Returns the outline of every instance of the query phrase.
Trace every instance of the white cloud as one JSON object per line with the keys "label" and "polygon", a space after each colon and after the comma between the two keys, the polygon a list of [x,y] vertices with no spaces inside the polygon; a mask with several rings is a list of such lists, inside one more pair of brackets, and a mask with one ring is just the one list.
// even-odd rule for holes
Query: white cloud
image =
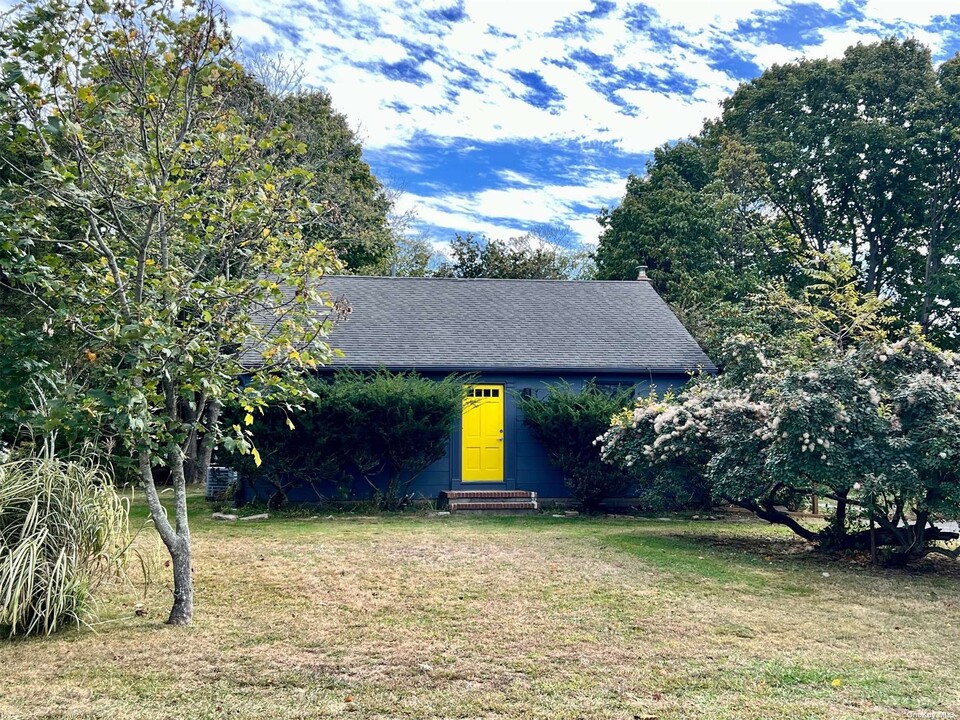
{"label": "white cloud", "polygon": [[956,4],[950,0],[877,0],[867,0],[863,8],[863,12],[867,17],[891,24],[906,23],[913,25],[924,25],[929,23],[938,16],[945,16],[956,15],[960,10]]}
{"label": "white cloud", "polygon": [[[613,13],[592,19],[582,32],[551,33],[557,25],[593,8],[592,0],[465,0],[463,21],[445,22],[429,13],[452,7],[452,0],[400,4],[389,0],[348,0],[335,11],[325,3],[305,11],[299,0],[274,0],[269,7],[270,23],[264,22],[265,10],[259,0],[226,0],[235,33],[249,43],[267,43],[303,60],[311,83],[329,89],[337,107],[361,128],[365,146],[407,173],[420,173],[427,179],[435,171],[410,152],[410,140],[427,135],[434,144],[492,143],[524,141],[576,143],[583,140],[607,142],[624,152],[644,154],[665,142],[697,132],[704,119],[718,116],[720,102],[740,83],[718,53],[723,46],[764,68],[803,57],[834,57],[859,40],[872,41],[895,32],[917,36],[940,54],[945,40],[930,24],[935,17],[960,8],[942,0],[858,0],[865,18],[835,23],[813,34],[810,45],[797,49],[736,34],[744,21],[782,21],[788,10],[815,5],[841,14],[850,4],[840,0],[645,0],[653,30],[627,26],[622,13],[642,6],[621,0]],[[518,233],[526,223],[564,221],[586,241],[597,238],[596,220],[577,213],[575,207],[615,203],[623,193],[623,178],[588,172],[581,184],[544,185],[541,177],[493,167],[493,181],[471,193],[428,195],[427,184],[416,199],[423,222],[440,228],[476,229],[498,237]],[[524,99],[530,91],[514,74],[536,72],[563,97],[544,109]],[[592,53],[609,63],[569,62],[580,53]],[[295,45],[277,28],[295,27],[301,40]],[[422,74],[416,83],[401,78],[404,69]],[[393,66],[392,77],[385,77],[384,67]]]}
{"label": "white cloud", "polygon": [[[595,245],[600,229],[595,219],[601,207],[614,205],[623,195],[624,179],[611,173],[598,171],[581,184],[551,184],[529,187],[499,188],[460,193],[442,193],[432,196],[409,194],[403,196],[400,201],[401,209],[415,211],[419,227],[428,226],[450,232],[468,232],[481,233],[493,238],[508,238],[524,234],[528,228],[540,225],[568,225],[580,243]],[[583,205],[593,209],[585,215],[580,209]]]}

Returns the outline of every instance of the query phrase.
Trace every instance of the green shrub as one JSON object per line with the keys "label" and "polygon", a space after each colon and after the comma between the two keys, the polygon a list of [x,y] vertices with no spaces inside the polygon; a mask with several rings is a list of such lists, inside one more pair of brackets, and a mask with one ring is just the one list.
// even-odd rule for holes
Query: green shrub
{"label": "green shrub", "polygon": [[[454,375],[441,380],[431,380],[414,373],[395,373],[380,369],[369,374],[343,370],[330,379],[315,379],[311,386],[316,396],[299,408],[272,407],[254,426],[254,440],[261,459],[259,468],[241,458],[246,476],[269,482],[276,488],[270,504],[275,507],[283,505],[290,490],[298,486],[311,486],[328,481],[339,487],[341,498],[347,495],[355,479],[362,478],[368,482],[375,500],[382,509],[395,510],[406,505],[411,498],[409,487],[418,474],[443,455],[460,412],[466,378]],[[318,502],[328,499],[317,495]]]}
{"label": "green shrub", "polygon": [[630,480],[627,474],[601,461],[599,451],[595,444],[596,439],[607,430],[613,417],[632,401],[632,389],[611,394],[590,381],[578,393],[567,382],[549,386],[544,399],[533,395],[518,398],[518,403],[526,423],[546,450],[549,462],[563,471],[565,482],[578,502],[587,509],[596,509],[604,499],[623,495],[630,488]]}
{"label": "green shrub", "polygon": [[127,527],[128,507],[114,489],[110,475],[102,468],[92,463],[59,460],[47,457],[32,457],[0,464],[0,626],[10,635],[50,634],[65,625],[85,622],[95,615],[93,594],[99,584],[121,572],[129,545]]}
{"label": "green shrub", "polygon": [[[684,452],[670,458],[670,462],[654,465],[648,461],[646,448],[652,448],[658,437],[659,427],[655,422],[666,408],[676,404],[677,396],[672,390],[660,396],[653,392],[637,401],[633,409],[625,409],[614,417],[611,427],[598,444],[602,460],[617,467],[630,477],[637,492],[637,504],[641,509],[649,511],[671,511],[709,508],[712,504],[710,486],[705,474],[705,468],[711,456],[700,446],[685,447]],[[629,441],[615,442],[622,439],[629,435]],[[683,425],[682,416],[678,424]]]}

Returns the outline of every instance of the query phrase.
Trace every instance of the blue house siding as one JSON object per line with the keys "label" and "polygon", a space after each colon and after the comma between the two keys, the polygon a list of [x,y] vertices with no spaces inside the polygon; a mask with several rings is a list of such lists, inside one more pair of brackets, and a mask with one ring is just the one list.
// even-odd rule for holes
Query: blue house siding
{"label": "blue house siding", "polygon": [[[546,451],[533,435],[517,405],[517,396],[525,390],[541,393],[549,386],[564,382],[579,391],[587,381],[593,380],[602,383],[636,386],[638,395],[648,394],[652,384],[659,393],[683,386],[690,378],[685,374],[646,374],[642,375],[582,373],[552,374],[502,373],[481,373],[476,377],[479,383],[504,385],[506,394],[504,408],[505,443],[504,452],[504,482],[462,482],[461,434],[459,425],[455,428],[448,448],[448,456],[429,467],[431,482],[423,485],[423,496],[432,497],[441,490],[476,489],[515,489],[537,492],[541,498],[567,498],[570,494],[564,483],[562,472],[548,463]],[[421,493],[420,479],[414,485],[415,492]]]}
{"label": "blue house siding", "polygon": [[[550,465],[546,452],[525,423],[516,398],[526,390],[542,395],[550,385],[565,382],[578,391],[591,379],[603,384],[636,386],[638,395],[646,395],[652,384],[658,393],[683,386],[690,378],[684,374],[626,374],[568,373],[564,374],[498,372],[475,374],[477,383],[503,385],[505,389],[504,406],[504,482],[462,482],[461,425],[457,423],[448,441],[445,455],[429,466],[416,477],[409,488],[415,497],[436,500],[442,491],[464,489],[516,489],[536,492],[543,499],[562,499],[570,496],[560,470]],[[312,503],[341,498],[340,492],[332,482],[296,485],[285,491],[290,502]],[[270,486],[262,482],[251,485],[242,483],[240,501],[267,500],[274,490]],[[352,482],[348,499],[370,498],[373,490],[365,479],[357,478]],[[448,373],[422,373],[427,377],[440,379]]]}

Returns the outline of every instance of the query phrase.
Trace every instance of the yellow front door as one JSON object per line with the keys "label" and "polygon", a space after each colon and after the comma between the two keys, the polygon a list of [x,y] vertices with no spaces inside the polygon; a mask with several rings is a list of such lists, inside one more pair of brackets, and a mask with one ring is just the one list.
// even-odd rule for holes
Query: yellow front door
{"label": "yellow front door", "polygon": [[503,482],[504,475],[504,387],[500,385],[474,385],[468,387],[463,405],[462,436],[462,481],[467,482]]}

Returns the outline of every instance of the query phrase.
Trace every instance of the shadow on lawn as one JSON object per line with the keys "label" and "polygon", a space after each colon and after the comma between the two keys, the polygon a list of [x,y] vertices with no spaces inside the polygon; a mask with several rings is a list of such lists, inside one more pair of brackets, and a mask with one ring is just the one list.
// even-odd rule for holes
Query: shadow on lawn
{"label": "shadow on lawn", "polygon": [[[852,573],[879,577],[902,578],[920,577],[947,581],[951,585],[960,579],[960,563],[939,557],[930,557],[906,569],[870,565],[869,553],[834,554],[819,551],[802,541],[788,537],[779,538],[719,533],[666,532],[655,534],[627,533],[607,536],[604,540],[606,544],[631,553],[649,563],[678,574],[699,576],[724,584],[736,584],[762,588],[767,587],[777,576],[785,573],[798,576],[821,575],[825,572],[837,574]],[[800,596],[812,592],[808,586],[798,585],[794,589]]]}

